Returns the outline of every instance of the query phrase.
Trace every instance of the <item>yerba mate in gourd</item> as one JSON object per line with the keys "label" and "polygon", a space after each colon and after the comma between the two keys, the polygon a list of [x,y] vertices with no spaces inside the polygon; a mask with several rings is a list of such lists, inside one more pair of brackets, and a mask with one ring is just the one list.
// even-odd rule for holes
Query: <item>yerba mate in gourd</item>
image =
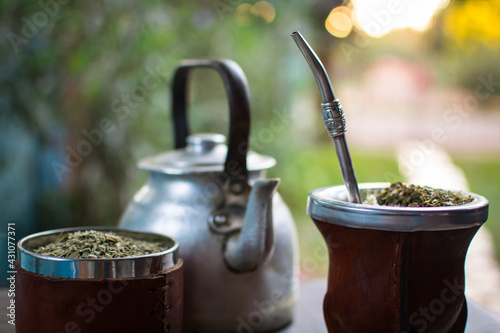
{"label": "yerba mate in gourd", "polygon": [[391,184],[390,187],[363,191],[363,193],[366,197],[362,202],[366,204],[370,204],[388,206],[415,207],[437,207],[454,206],[466,204],[472,201],[473,197],[470,195],[465,195],[460,192],[455,192],[439,189],[432,188],[427,186],[407,185],[400,182]]}
{"label": "yerba mate in gourd", "polygon": [[[292,36],[308,63],[316,79],[322,99],[322,118],[336,149],[344,186],[326,187],[311,191],[308,197],[307,211],[326,241],[329,253],[329,263],[328,288],[323,305],[325,320],[329,332],[464,332],[468,312],[464,294],[464,264],[467,248],[476,231],[487,219],[488,201],[481,196],[470,194],[473,200],[458,198],[452,193],[394,183],[389,190],[386,185],[367,184],[358,186],[345,136],[346,130],[344,112],[339,100],[335,97],[328,75],[320,60],[299,32],[293,32]],[[439,304],[439,316],[422,318],[422,309],[426,309],[434,304]],[[360,188],[377,193],[369,195],[368,204],[363,204]],[[443,295],[453,287],[454,297],[444,299]]]}
{"label": "yerba mate in gourd", "polygon": [[[462,193],[401,184],[360,184],[362,197],[368,197],[369,204],[348,203],[344,186],[327,187],[314,190],[309,193],[307,211],[327,243],[329,254],[328,288],[324,302],[324,315],[329,332],[464,332],[467,316],[467,305],[464,293],[465,288],[464,265],[467,249],[474,235],[488,217],[488,201],[482,196],[472,193]],[[429,309],[439,307],[439,314],[432,317],[432,321],[422,316],[421,309]]]}

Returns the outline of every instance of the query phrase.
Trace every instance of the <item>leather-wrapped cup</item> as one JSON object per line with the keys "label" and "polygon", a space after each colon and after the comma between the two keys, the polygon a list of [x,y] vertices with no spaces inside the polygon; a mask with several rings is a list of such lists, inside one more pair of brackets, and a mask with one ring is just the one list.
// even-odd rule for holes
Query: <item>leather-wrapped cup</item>
{"label": "leather-wrapped cup", "polygon": [[[19,241],[16,283],[16,333],[47,332],[182,332],[183,298],[183,262],[178,257],[178,243],[171,238],[163,235],[131,231],[115,228],[90,228],[86,227],[56,230],[32,235]],[[112,259],[66,259],[37,255],[29,250],[51,242],[62,232],[70,232],[89,229],[114,232],[119,235],[130,237],[137,240],[160,241],[167,251],[142,256]]]}
{"label": "leather-wrapped cup", "polygon": [[[349,203],[343,186],[314,189],[309,195],[307,211],[326,242],[329,254],[328,288],[323,305],[325,321],[329,332],[404,332],[408,333],[427,332],[464,332],[467,318],[467,305],[464,293],[465,286],[464,265],[467,249],[474,235],[488,217],[488,201],[483,197],[473,193],[463,193],[473,196],[473,201],[465,205],[444,207],[391,207]],[[391,184],[360,184],[360,189],[384,188]]]}

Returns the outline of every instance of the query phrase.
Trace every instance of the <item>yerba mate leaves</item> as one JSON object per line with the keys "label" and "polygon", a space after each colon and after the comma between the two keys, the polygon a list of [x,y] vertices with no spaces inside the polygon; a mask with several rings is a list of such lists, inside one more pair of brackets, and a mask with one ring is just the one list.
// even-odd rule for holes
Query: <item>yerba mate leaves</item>
{"label": "yerba mate leaves", "polygon": [[94,258],[119,258],[145,255],[164,251],[167,250],[158,243],[136,240],[126,237],[120,236],[110,231],[102,232],[104,231],[85,230],[87,231],[78,231],[71,233],[61,233],[56,241],[40,247],[32,252],[46,256],[75,259]]}
{"label": "yerba mate leaves", "polygon": [[474,199],[469,195],[465,196],[460,192],[453,192],[440,189],[436,189],[425,186],[424,187],[404,184],[399,182],[400,183],[393,183],[390,187],[386,188],[370,190],[366,190],[367,198],[364,203],[371,203],[370,200],[374,196],[378,205],[390,206],[413,207],[439,207],[463,205],[472,201]]}

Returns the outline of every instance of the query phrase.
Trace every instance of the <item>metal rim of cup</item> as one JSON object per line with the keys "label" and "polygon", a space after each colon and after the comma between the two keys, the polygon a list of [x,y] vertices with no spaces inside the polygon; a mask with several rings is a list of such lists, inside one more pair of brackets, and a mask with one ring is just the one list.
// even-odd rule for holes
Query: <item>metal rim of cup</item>
{"label": "metal rim of cup", "polygon": [[[381,206],[351,203],[347,202],[345,186],[338,186],[319,188],[314,190],[309,193],[307,205],[307,213],[312,219],[343,226],[357,228],[403,232],[449,230],[467,228],[481,225],[487,220],[489,203],[487,199],[474,193],[462,191],[463,195],[470,195],[475,199],[471,202],[463,205],[442,207],[409,207]],[[365,183],[359,185],[361,190],[389,187],[390,183]]]}
{"label": "metal rim of cup", "polygon": [[[179,244],[175,239],[161,234],[111,227],[78,227],[53,230],[33,234],[23,238],[17,243],[17,261],[20,268],[33,273],[54,277],[86,279],[125,278],[135,278],[155,275],[174,266],[178,261]],[[125,236],[140,240],[162,242],[169,248],[162,252],[139,256],[118,258],[81,258],[77,259],[61,258],[36,254],[30,250],[56,239],[59,234],[86,230],[111,231],[119,235]]]}

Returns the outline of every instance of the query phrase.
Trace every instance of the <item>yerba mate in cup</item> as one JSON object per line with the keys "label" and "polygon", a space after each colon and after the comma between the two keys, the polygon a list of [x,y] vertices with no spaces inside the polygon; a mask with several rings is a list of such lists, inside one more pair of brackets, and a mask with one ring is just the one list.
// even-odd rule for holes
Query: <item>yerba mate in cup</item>
{"label": "yerba mate in cup", "polygon": [[[464,294],[465,283],[464,266],[467,249],[474,235],[488,217],[488,201],[482,196],[472,193],[462,193],[473,197],[472,201],[463,205],[440,207],[412,207],[382,206],[348,203],[344,185],[313,190],[309,195],[307,211],[326,241],[329,253],[328,289],[324,301],[324,315],[329,332],[464,332],[467,318],[467,305]],[[387,188],[390,184],[360,184],[362,196],[369,189]]]}
{"label": "yerba mate in cup", "polygon": [[18,243],[18,265],[16,278],[17,332],[181,332],[183,299],[182,262],[178,257],[178,243],[173,239],[164,235],[113,228],[95,227],[84,227],[55,230],[35,234],[21,239]]}

